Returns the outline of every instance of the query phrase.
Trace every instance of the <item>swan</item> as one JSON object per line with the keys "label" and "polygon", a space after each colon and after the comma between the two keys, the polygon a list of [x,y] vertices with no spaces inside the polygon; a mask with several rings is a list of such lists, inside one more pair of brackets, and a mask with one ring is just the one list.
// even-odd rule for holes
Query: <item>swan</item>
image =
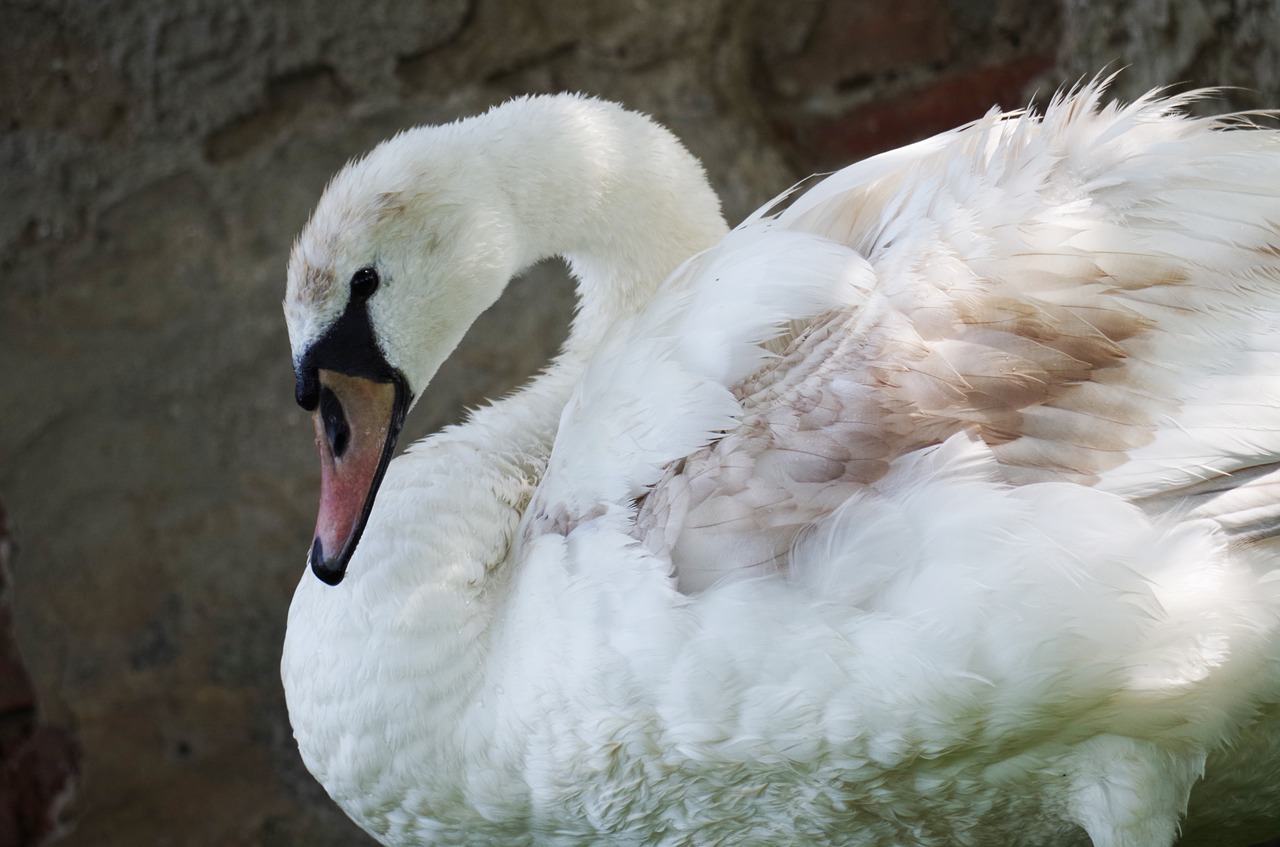
{"label": "swan", "polygon": [[[998,113],[788,191],[730,231],[699,163],[660,125],[612,103],[575,95],[525,97],[451,124],[404,131],[340,171],[291,251],[284,305],[301,407],[312,411],[322,469],[315,539],[290,609],[281,669],[291,722],[304,763],[349,817],[383,844],[1091,845],[1249,844],[1280,832],[1280,133],[1240,117],[1189,118],[1193,94],[1150,93],[1128,106],[1107,102],[1102,79],[1058,96],[1043,112]],[[405,414],[471,324],[524,266],[562,256],[575,278],[580,303],[561,354],[526,386],[391,458]]]}

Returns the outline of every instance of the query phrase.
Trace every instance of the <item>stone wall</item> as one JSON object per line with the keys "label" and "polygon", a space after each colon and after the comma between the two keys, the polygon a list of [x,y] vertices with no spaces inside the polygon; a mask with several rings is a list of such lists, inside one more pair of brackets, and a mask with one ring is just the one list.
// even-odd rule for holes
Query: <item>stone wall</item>
{"label": "stone wall", "polygon": [[[367,843],[302,769],[292,742],[276,672],[285,614],[310,539],[318,480],[309,419],[293,405],[289,355],[279,308],[287,250],[328,178],[342,163],[403,126],[451,119],[527,91],[578,90],[621,100],[666,122],[703,158],[733,220],[803,175],[970,120],[995,103],[1012,108],[1107,66],[1132,65],[1116,89],[1130,96],[1152,84],[1184,81],[1251,86],[1226,101],[1239,106],[1280,105],[1277,4],[1258,0],[1128,0],[1105,5],[1072,0],[799,0],[795,2],[544,0],[120,0],[110,5],[69,0],[0,0],[0,489],[18,545],[14,590],[16,628],[46,724],[74,732],[84,752],[84,780],[68,845],[350,845]],[[410,434],[431,431],[539,368],[561,339],[572,293],[561,268],[537,267],[485,317],[418,406]]]}

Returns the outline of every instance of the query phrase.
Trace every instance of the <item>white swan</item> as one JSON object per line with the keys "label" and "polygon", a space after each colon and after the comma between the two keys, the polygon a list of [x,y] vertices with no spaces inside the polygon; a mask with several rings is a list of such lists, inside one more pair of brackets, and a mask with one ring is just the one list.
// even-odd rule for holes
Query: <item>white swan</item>
{"label": "white swan", "polygon": [[[1099,84],[1057,100],[1044,116],[1000,115],[848,168],[727,234],[700,167],[663,128],[609,103],[568,96],[515,100],[475,119],[401,133],[337,175],[293,250],[285,306],[302,404],[315,410],[324,484],[313,555],[291,609],[281,673],[305,764],[355,822],[386,844],[1069,845],[1165,847],[1183,827],[1183,843],[1246,844],[1280,832],[1280,577],[1273,539],[1280,513],[1280,133],[1179,116],[1186,97],[1104,107]],[[404,413],[470,324],[520,268],[553,254],[568,259],[582,300],[563,354],[528,387],[388,460]]]}

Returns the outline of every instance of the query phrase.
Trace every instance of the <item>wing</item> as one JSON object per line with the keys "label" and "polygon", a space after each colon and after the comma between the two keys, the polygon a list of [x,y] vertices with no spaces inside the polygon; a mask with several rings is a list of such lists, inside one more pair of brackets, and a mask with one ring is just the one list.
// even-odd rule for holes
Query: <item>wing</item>
{"label": "wing", "polygon": [[727,575],[781,570],[799,533],[884,476],[896,461],[966,430],[986,443],[1008,485],[1065,480],[1119,494],[1155,511],[1177,510],[1213,519],[1242,538],[1267,537],[1280,517],[1280,133],[1248,127],[1242,119],[1194,119],[1179,114],[1190,99],[1148,97],[1126,107],[1100,105],[1101,85],[1056,100],[1044,116],[992,114],[975,124],[840,171],[780,210],[758,213],[739,230],[802,231],[846,245],[868,261],[874,280],[849,308],[833,309],[802,325],[780,356],[733,386],[742,411],[737,426],[669,466],[640,505],[634,532],[651,550],[671,560],[683,591],[696,591]]}

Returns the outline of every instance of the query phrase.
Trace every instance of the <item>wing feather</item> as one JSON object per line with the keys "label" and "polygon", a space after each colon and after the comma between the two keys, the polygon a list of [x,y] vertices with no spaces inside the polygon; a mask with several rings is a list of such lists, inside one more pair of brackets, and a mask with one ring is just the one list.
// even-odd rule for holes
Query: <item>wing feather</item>
{"label": "wing feather", "polygon": [[1270,536],[1280,527],[1280,199],[1280,132],[1232,127],[1233,120],[1184,117],[1188,97],[1146,97],[1129,106],[1102,105],[1100,84],[1057,100],[1043,116],[991,114],[974,124],[845,169],[804,193],[751,217],[740,229],[801,230],[846,244],[867,259],[875,278],[847,308],[830,311],[794,328],[780,354],[732,386],[743,413],[737,426],[668,468],[641,503],[635,532],[652,549],[670,557],[683,590],[699,590],[730,573],[780,570],[799,533],[860,492],[872,489],[896,461],[966,430],[987,443],[1005,483],[1072,481],[1120,494],[1153,511],[1177,510],[1217,520],[1242,539]]}

